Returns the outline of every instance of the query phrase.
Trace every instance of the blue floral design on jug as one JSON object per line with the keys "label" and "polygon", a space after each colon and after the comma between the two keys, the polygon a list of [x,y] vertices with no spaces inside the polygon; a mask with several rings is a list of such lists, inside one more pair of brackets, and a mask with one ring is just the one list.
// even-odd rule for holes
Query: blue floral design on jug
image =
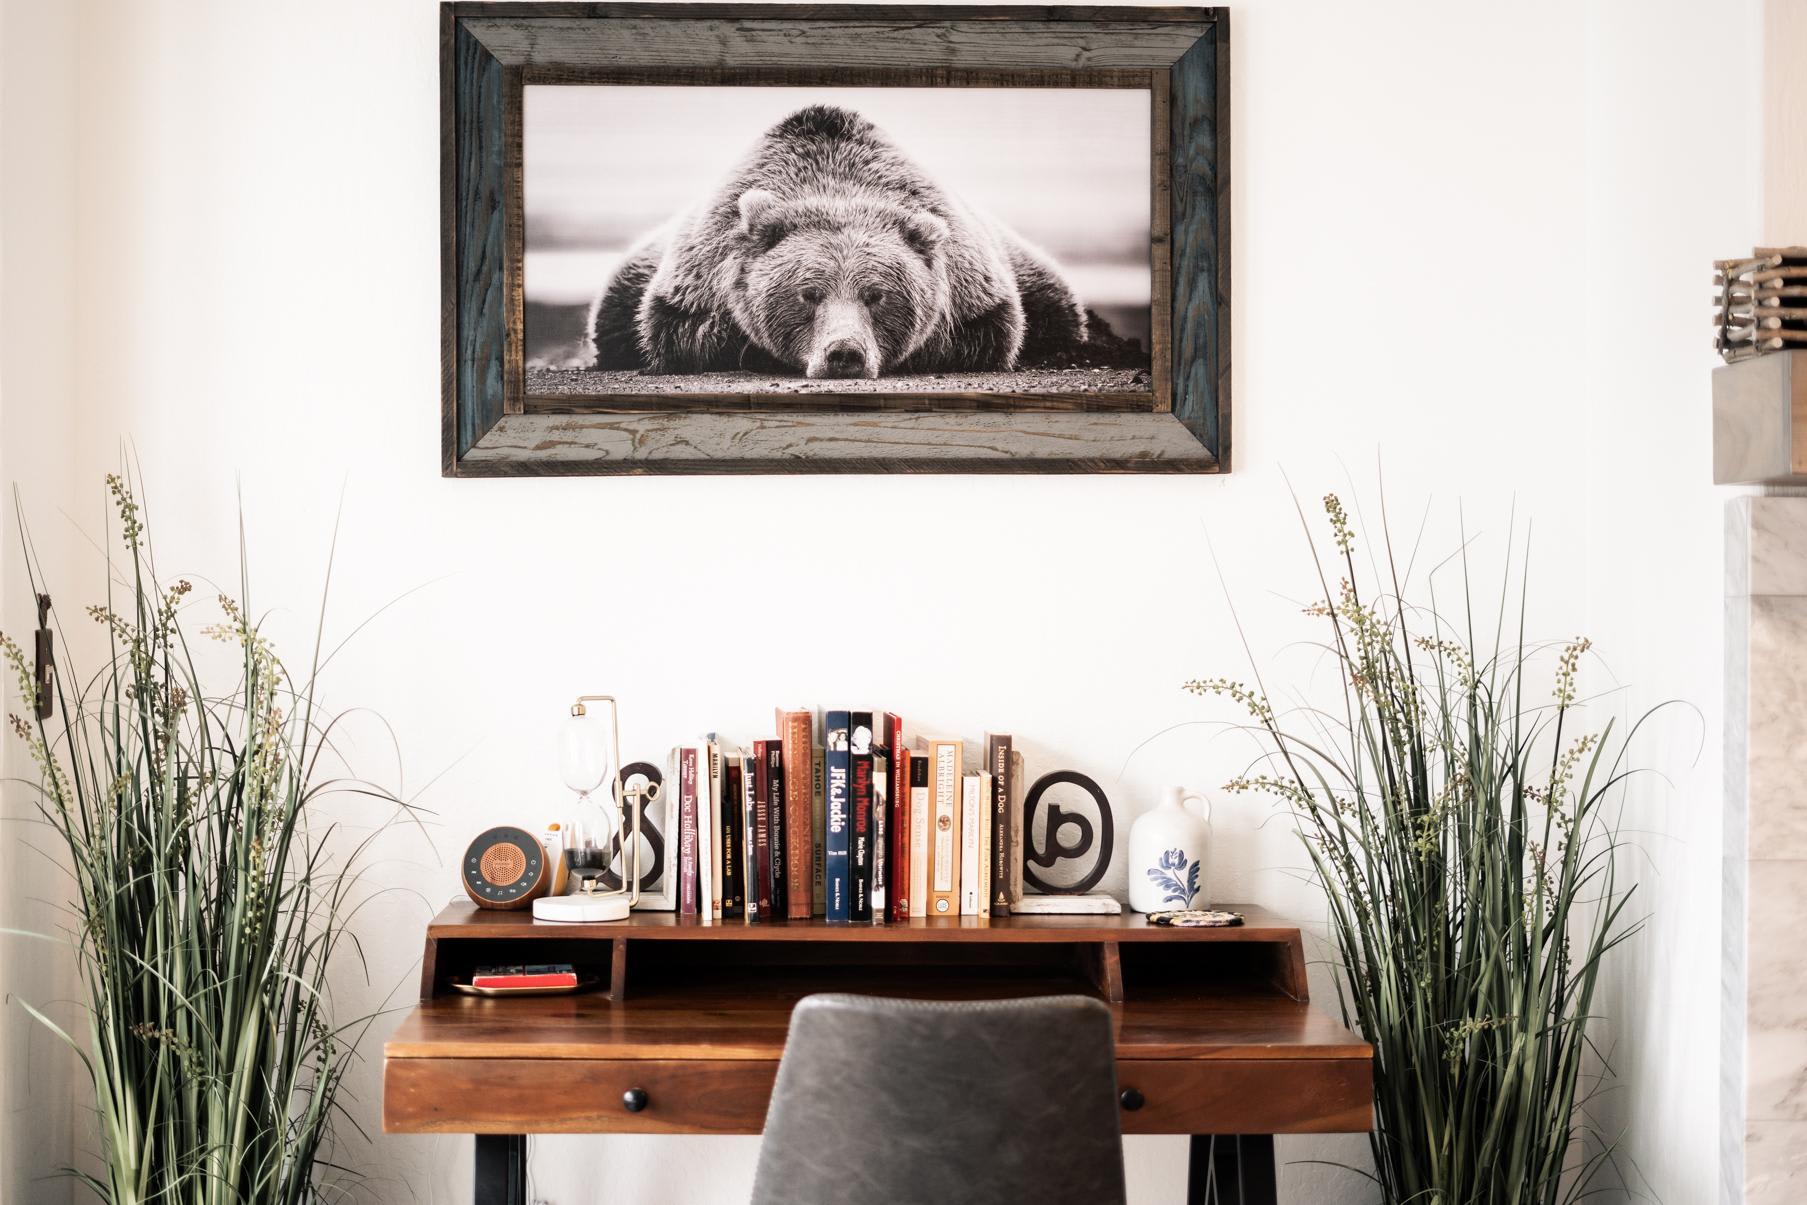
{"label": "blue floral design on jug", "polygon": [[1147,870],[1147,875],[1163,892],[1163,902],[1175,905],[1180,908],[1189,908],[1198,890],[1200,862],[1188,862],[1183,850],[1175,848],[1164,851],[1160,857],[1158,866]]}

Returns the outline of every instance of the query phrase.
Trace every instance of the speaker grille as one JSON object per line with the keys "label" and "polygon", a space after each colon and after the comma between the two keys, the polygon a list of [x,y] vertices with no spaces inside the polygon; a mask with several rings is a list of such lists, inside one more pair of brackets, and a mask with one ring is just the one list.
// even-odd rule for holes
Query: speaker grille
{"label": "speaker grille", "polygon": [[506,843],[498,843],[485,850],[481,857],[480,870],[485,880],[499,886],[511,884],[520,878],[525,869],[525,857],[516,846]]}

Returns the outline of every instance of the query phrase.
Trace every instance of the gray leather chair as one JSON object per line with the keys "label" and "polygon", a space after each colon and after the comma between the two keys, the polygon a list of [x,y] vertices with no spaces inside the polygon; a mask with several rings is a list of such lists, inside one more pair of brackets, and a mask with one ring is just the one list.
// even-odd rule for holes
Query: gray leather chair
{"label": "gray leather chair", "polygon": [[794,1011],[769,1110],[752,1195],[753,1205],[947,1205],[1032,1202],[1038,1205],[1122,1205],[1125,1192],[1110,1010],[1096,1000],[1075,995],[985,1002],[925,1002],[829,994],[804,998]]}

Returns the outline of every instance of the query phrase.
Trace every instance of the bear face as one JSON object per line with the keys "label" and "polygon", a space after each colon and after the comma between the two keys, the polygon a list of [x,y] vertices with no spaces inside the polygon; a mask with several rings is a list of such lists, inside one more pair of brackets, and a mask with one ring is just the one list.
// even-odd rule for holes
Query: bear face
{"label": "bear face", "polygon": [[729,301],[737,324],[753,344],[812,379],[860,377],[875,378],[906,360],[947,321],[950,287],[944,246],[950,233],[947,221],[929,210],[908,208],[854,192],[781,201],[769,190],[753,188],[738,196],[737,254],[731,259],[735,278]]}

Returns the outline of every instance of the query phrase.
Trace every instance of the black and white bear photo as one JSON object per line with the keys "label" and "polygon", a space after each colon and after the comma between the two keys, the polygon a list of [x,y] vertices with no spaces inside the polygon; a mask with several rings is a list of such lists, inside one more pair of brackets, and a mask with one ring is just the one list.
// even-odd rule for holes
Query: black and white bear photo
{"label": "black and white bear photo", "polygon": [[663,88],[543,85],[528,88],[524,117],[526,361],[528,394],[544,396],[773,392],[1127,392],[1149,388],[1148,95],[1118,90]]}

